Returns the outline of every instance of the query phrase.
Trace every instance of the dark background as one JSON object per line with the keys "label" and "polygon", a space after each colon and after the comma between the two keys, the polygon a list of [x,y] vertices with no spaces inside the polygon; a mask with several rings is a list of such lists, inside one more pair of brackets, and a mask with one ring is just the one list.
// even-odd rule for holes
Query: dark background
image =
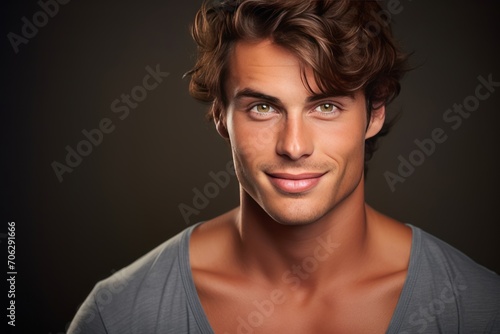
{"label": "dark background", "polygon": [[[62,333],[79,306],[97,281],[128,264],[187,226],[178,208],[180,202],[192,206],[193,188],[202,189],[211,179],[208,173],[224,170],[230,156],[228,148],[204,118],[206,106],[192,101],[187,92],[188,81],[181,77],[193,65],[195,48],[187,29],[201,1],[165,1],[121,2],[72,1],[59,7],[59,12],[15,53],[7,37],[9,31],[21,35],[23,15],[31,22],[33,15],[41,9],[37,1],[3,1],[1,16],[3,65],[1,109],[2,121],[2,209],[0,235],[3,256],[7,257],[5,236],[8,221],[16,221],[16,263],[18,274],[16,284],[16,333]],[[413,51],[412,65],[419,66],[404,79],[402,93],[392,106],[390,115],[401,114],[401,118],[389,136],[384,139],[370,166],[367,183],[367,201],[376,208],[404,222],[416,225],[438,236],[466,253],[480,263],[500,273],[497,207],[500,182],[497,167],[500,90],[494,93],[455,131],[442,118],[446,110],[475,92],[479,75],[500,82],[498,2],[492,1],[445,1],[401,0],[402,12],[392,17],[396,34],[408,51]],[[414,140],[428,138],[436,127],[442,128],[448,137],[421,166],[392,192],[383,176],[386,171],[397,173],[399,155],[407,158],[415,148]],[[74,148],[83,139],[82,130],[96,129],[103,118],[110,118],[115,126],[114,132],[104,135],[103,140],[60,184],[51,166],[52,161],[64,162],[67,144]],[[110,109],[111,102],[141,83],[148,66],[157,66],[170,75],[122,121]],[[230,184],[198,214],[191,217],[191,223],[212,217],[237,205],[237,182],[233,176]]]}

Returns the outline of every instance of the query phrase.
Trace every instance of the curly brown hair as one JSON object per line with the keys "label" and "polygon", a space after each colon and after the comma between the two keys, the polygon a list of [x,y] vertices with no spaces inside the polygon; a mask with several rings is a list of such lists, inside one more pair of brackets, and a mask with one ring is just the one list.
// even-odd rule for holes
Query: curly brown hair
{"label": "curly brown hair", "polygon": [[[227,102],[224,89],[228,68],[228,59],[236,42],[240,40],[254,40],[271,39],[275,44],[285,48],[294,54],[301,60],[303,67],[302,75],[306,88],[311,89],[305,78],[305,68],[310,67],[313,71],[315,80],[322,93],[349,95],[360,89],[364,91],[367,102],[367,117],[370,118],[372,109],[388,104],[399,94],[401,77],[407,70],[407,55],[401,49],[392,34],[390,24],[379,15],[381,8],[377,1],[341,0],[205,0],[201,8],[197,13],[192,28],[192,35],[198,46],[198,57],[194,68],[186,74],[191,76],[189,92],[197,100],[212,104],[207,114],[210,119],[223,117]],[[387,122],[379,134],[365,141],[365,166],[375,150],[377,139],[388,132],[391,123]]]}

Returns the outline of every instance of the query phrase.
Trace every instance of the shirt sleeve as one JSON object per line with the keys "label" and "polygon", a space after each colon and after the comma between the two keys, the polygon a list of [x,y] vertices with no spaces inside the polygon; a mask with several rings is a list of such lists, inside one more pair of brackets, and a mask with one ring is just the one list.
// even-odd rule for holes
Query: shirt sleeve
{"label": "shirt sleeve", "polygon": [[97,289],[97,285],[81,306],[77,312],[68,329],[67,334],[107,334],[108,332],[104,323],[98,306],[95,299],[95,292]]}

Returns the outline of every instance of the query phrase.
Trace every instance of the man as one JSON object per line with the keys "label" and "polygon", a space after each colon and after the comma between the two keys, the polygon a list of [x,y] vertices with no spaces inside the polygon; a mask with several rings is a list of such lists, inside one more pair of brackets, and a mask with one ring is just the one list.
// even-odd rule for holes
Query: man
{"label": "man", "polygon": [[98,284],[82,306],[69,329],[70,333],[452,333],[500,332],[500,278],[450,246],[415,227],[399,223],[367,206],[364,199],[364,165],[373,152],[376,138],[385,132],[385,106],[399,93],[399,81],[406,68],[406,57],[394,41],[388,25],[375,15],[380,9],[375,1],[238,0],[234,1],[206,1],[198,13],[192,31],[198,46],[198,60],[191,74],[190,92],[195,98],[211,103],[210,115],[220,135],[230,143],[236,172],[240,185],[240,207],[213,219],[190,227],[118,273]]}

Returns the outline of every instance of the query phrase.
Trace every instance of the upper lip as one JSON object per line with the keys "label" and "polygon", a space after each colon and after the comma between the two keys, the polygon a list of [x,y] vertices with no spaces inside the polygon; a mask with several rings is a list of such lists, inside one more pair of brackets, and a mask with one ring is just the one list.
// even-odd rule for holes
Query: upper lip
{"label": "upper lip", "polygon": [[272,172],[274,173],[267,173],[270,177],[283,179],[296,180],[300,180],[316,178],[320,177],[325,174],[325,172],[321,173],[301,173],[297,174],[277,172]]}

